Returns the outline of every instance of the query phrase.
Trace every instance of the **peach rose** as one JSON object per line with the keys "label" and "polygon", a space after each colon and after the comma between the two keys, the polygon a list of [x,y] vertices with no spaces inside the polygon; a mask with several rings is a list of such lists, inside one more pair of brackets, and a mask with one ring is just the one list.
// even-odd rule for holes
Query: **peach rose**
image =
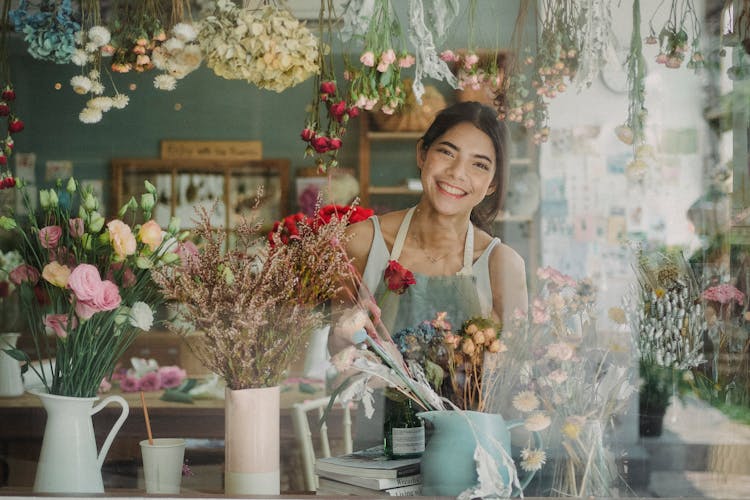
{"label": "peach rose", "polygon": [[116,255],[123,260],[127,256],[135,253],[136,249],[136,241],[129,226],[119,220],[115,219],[106,224],[109,231],[111,242]]}
{"label": "peach rose", "polygon": [[71,274],[71,270],[66,266],[54,261],[43,267],[42,277],[47,281],[53,285],[62,288],[67,287]]}
{"label": "peach rose", "polygon": [[163,237],[163,233],[161,227],[154,220],[150,220],[142,225],[138,233],[138,237],[143,243],[147,245],[152,252],[162,243]]}

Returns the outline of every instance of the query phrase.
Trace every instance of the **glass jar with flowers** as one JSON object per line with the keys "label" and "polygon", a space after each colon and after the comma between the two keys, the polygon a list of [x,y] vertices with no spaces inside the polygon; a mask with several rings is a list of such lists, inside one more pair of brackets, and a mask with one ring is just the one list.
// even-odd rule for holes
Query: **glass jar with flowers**
{"label": "glass jar with flowers", "polygon": [[[91,187],[83,187],[73,178],[39,192],[39,211],[22,181],[17,184],[28,217],[0,215],[0,226],[13,233],[24,261],[11,272],[11,277],[19,289],[20,299],[36,352],[36,361],[19,348],[5,351],[24,363],[24,370],[30,370],[38,386],[38,395],[49,413],[34,488],[37,492],[103,492],[100,466],[116,431],[127,416],[127,404],[118,396],[110,396],[92,410],[100,384],[111,375],[117,361],[138,335],[151,329],[155,312],[164,300],[150,277],[152,270],[166,268],[177,261],[177,225],[172,223],[166,232],[151,218],[156,189],[148,181],[140,202],[132,199],[107,223]],[[98,455],[90,416],[111,401],[123,405],[122,414]],[[128,224],[125,220],[146,222]]]}

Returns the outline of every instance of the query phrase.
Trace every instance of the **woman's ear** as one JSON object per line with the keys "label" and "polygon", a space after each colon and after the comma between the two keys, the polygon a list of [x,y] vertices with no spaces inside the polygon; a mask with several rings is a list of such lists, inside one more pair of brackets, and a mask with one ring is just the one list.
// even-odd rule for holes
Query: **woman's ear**
{"label": "woman's ear", "polygon": [[486,193],[485,196],[489,196],[495,193],[497,188],[497,186],[495,182],[493,182],[488,188]]}
{"label": "woman's ear", "polygon": [[416,145],[416,157],[418,169],[421,170],[425,160],[426,156],[426,150],[423,149],[423,141],[421,138]]}

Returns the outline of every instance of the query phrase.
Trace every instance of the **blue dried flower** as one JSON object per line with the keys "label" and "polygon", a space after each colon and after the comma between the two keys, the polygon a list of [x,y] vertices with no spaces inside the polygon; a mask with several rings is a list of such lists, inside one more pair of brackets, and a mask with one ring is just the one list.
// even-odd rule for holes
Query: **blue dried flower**
{"label": "blue dried flower", "polygon": [[28,51],[35,59],[47,60],[60,64],[69,63],[72,55],[75,50],[75,33],[81,30],[81,25],[74,19],[70,0],[65,0],[57,7],[55,0],[47,0],[34,7],[39,11],[31,13],[32,8],[28,0],[21,0],[18,8],[9,12],[10,19],[13,23],[15,31],[25,33],[24,40],[29,44]]}

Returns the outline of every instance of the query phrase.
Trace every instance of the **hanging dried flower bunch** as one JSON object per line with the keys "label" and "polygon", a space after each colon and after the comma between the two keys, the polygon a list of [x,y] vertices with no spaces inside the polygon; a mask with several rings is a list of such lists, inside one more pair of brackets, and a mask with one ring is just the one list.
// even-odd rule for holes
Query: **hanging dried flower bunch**
{"label": "hanging dried flower bunch", "polygon": [[202,55],[199,42],[197,38],[200,27],[191,21],[190,4],[188,0],[172,0],[172,8],[169,33],[170,37],[152,50],[151,60],[155,67],[163,72],[154,78],[154,85],[157,89],[170,91],[174,89],[178,80],[183,78],[198,68],[202,62]]}
{"label": "hanging dried flower bunch", "polygon": [[[720,45],[733,46],[741,45],[744,51],[735,52],[736,56],[736,63],[727,69],[727,74],[730,79],[735,80],[747,79],[750,75],[750,68],[746,62],[746,58],[750,53],[750,0],[743,0],[737,4],[739,8],[737,13],[733,9],[736,3],[732,0],[724,0],[724,5],[721,10],[720,23],[721,27],[725,25],[725,18],[727,18],[730,28],[727,33],[721,32],[720,37]],[[722,48],[719,55],[723,56],[726,55],[726,50]]]}
{"label": "hanging dried flower bunch", "polygon": [[[350,2],[344,15],[344,20],[354,25],[342,28],[342,41],[347,42],[349,36],[353,39],[362,41],[363,47],[359,58],[360,66],[347,62],[346,77],[350,82],[349,93],[350,100],[358,107],[368,110],[378,109],[386,114],[392,114],[403,105],[406,95],[401,70],[412,66],[415,62],[414,56],[407,53],[404,47],[401,27],[390,0],[376,0],[368,4],[358,1]],[[371,9],[362,9],[366,5],[371,5]]]}
{"label": "hanging dried flower bunch", "polygon": [[651,45],[659,45],[659,52],[655,59],[657,63],[673,69],[680,68],[687,58],[687,69],[698,69],[704,66],[704,58],[700,48],[700,38],[701,32],[700,21],[696,12],[693,0],[672,0],[666,22],[658,32],[653,25],[653,21],[664,2],[660,3],[649,21],[650,32],[644,43]]}
{"label": "hanging dried flower bunch", "polygon": [[165,26],[166,21],[161,2],[157,0],[121,0],[116,4],[110,24],[112,33],[112,44],[115,49],[111,66],[112,71],[120,73],[126,73],[132,70],[139,72],[147,71],[154,67],[151,57],[153,50],[167,39]]}
{"label": "hanging dried flower bunch", "polygon": [[[111,43],[111,34],[108,28],[102,25],[100,6],[98,0],[82,0],[81,5],[81,30],[76,35],[76,43],[77,47],[71,59],[74,64],[81,67],[81,74],[71,78],[70,84],[74,92],[80,95],[89,95],[90,97],[84,108],[79,114],[79,120],[84,123],[89,124],[97,123],[102,120],[104,113],[112,109],[122,109],[127,106],[129,100],[128,96],[119,92],[116,88],[113,96],[105,96],[105,86],[102,82],[102,56],[111,56],[114,52],[114,47]],[[114,83],[111,79],[114,88]]]}
{"label": "hanging dried flower bunch", "polygon": [[317,64],[320,68],[320,72],[316,74],[313,86],[313,97],[301,136],[302,140],[306,143],[305,156],[315,157],[315,163],[320,171],[325,171],[330,167],[338,166],[337,157],[349,119],[358,116],[360,109],[347,100],[346,94],[337,83],[332,51],[330,47],[334,34],[334,24],[336,17],[332,0],[325,0],[319,13],[320,42],[317,53],[318,55]]}
{"label": "hanging dried flower bunch", "polygon": [[[0,77],[4,82],[0,95],[0,118],[7,118],[7,136],[0,143],[0,172],[7,170],[8,160],[13,151],[14,143],[12,134],[20,132],[24,129],[24,123],[20,120],[15,112],[15,104],[16,94],[10,78],[10,65],[8,59],[8,47],[7,42],[9,25],[9,8],[11,2],[7,1],[2,3],[2,15],[0,29]],[[0,189],[14,187],[15,181],[8,171],[7,173],[0,173]]]}
{"label": "hanging dried flower bunch", "polygon": [[[70,0],[39,0],[35,2],[27,0],[19,0],[18,8],[11,11],[9,19],[15,30],[24,34],[24,41],[28,43],[28,52],[36,59],[51,61],[61,65],[69,62],[75,49],[75,35],[80,29],[80,25],[74,18],[74,12]],[[4,3],[11,4],[10,0]]]}
{"label": "hanging dried flower bunch", "polygon": [[230,0],[218,0],[215,13],[203,20],[199,37],[207,66],[217,75],[227,79],[247,80],[260,88],[281,92],[306,80],[318,72],[317,58],[319,41],[307,28],[288,11],[275,5],[266,5],[260,9],[239,8]]}

